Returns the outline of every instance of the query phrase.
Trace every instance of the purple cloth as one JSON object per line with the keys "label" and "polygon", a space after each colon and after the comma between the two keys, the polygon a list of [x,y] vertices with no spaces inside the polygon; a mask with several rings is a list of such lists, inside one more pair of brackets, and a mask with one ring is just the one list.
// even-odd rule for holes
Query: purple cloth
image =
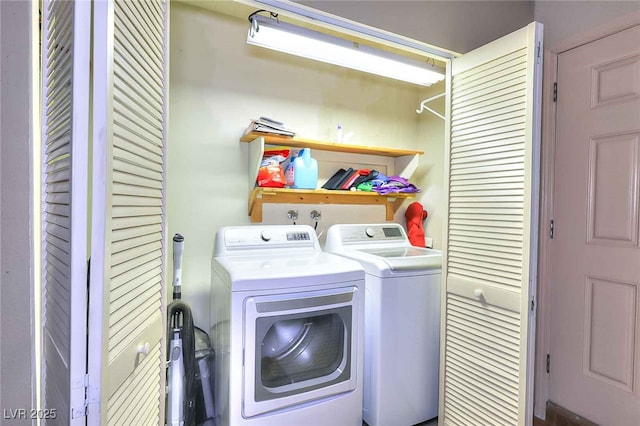
{"label": "purple cloth", "polygon": [[381,185],[375,187],[372,189],[382,195],[392,193],[416,193],[420,191],[416,186],[412,184],[406,179],[400,176],[391,176],[387,182]]}

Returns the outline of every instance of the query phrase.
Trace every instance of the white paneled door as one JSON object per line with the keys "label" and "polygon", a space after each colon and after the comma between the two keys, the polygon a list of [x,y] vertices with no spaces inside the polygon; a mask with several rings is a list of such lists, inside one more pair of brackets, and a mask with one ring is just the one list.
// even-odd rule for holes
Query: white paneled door
{"label": "white paneled door", "polygon": [[446,138],[446,186],[448,190],[448,218],[446,223],[443,270],[440,403],[439,424],[465,426],[470,425],[503,426],[526,425],[532,422],[533,359],[535,312],[534,304],[537,252],[539,147],[542,53],[542,25],[533,22],[527,27],[453,60],[448,69],[448,82]]}
{"label": "white paneled door", "polygon": [[[165,365],[164,358],[165,309],[164,292],[166,248],[165,201],[166,192],[165,165],[168,73],[168,2],[161,0],[101,0],[94,2],[93,85],[93,169],[91,290],[89,316],[89,377],[100,393],[90,392],[88,423],[107,425],[159,424],[163,418]],[[100,403],[95,410],[91,402]]]}
{"label": "white paneled door", "polygon": [[558,97],[555,160],[554,207],[555,236],[552,242],[551,309],[549,399],[554,402],[601,425],[637,425],[640,421],[640,42],[640,27],[635,27],[565,52],[558,56]]}
{"label": "white paneled door", "polygon": [[42,406],[52,415],[48,416],[50,424],[71,425],[85,424],[85,391],[87,312],[87,180],[89,141],[89,84],[90,26],[91,6],[89,2],[44,1],[42,12],[42,174],[42,340]]}

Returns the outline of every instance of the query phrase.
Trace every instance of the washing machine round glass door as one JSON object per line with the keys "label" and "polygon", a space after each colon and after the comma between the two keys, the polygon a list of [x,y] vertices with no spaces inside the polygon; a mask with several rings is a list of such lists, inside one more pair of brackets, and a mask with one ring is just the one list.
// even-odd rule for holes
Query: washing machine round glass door
{"label": "washing machine round glass door", "polygon": [[358,327],[353,318],[358,318],[359,296],[356,286],[329,290],[250,298],[245,301],[245,372],[243,414],[248,417],[348,391],[354,389],[356,384],[356,351]]}

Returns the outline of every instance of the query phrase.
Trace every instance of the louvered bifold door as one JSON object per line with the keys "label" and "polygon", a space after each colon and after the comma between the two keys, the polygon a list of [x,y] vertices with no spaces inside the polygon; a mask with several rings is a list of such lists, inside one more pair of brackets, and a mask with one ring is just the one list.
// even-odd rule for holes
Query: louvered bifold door
{"label": "louvered bifold door", "polygon": [[90,3],[55,0],[42,3],[42,61],[41,65],[42,101],[42,334],[42,405],[56,418],[47,420],[47,424],[84,424],[87,311],[87,216],[89,100]]}
{"label": "louvered bifold door", "polygon": [[90,382],[100,388],[91,390],[92,402],[99,403],[99,409],[89,405],[89,423],[105,425],[150,425],[163,423],[164,392],[165,288],[166,229],[165,218],[165,152],[167,128],[167,94],[168,2],[161,0],[106,0],[94,2],[94,97],[93,204],[90,318]]}
{"label": "louvered bifold door", "polygon": [[443,268],[443,308],[441,362],[440,424],[463,426],[474,425],[497,426],[525,425],[531,423],[533,330],[535,319],[532,304],[535,293],[538,193],[539,119],[541,64],[541,24],[534,24],[453,60],[448,69],[446,176],[448,191],[448,211]]}

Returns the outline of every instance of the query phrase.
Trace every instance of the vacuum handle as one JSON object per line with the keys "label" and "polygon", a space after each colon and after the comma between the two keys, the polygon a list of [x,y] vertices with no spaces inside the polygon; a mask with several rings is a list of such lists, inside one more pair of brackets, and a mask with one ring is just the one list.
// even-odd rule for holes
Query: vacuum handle
{"label": "vacuum handle", "polygon": [[182,257],[184,245],[184,238],[180,233],[176,233],[173,238],[173,299],[181,299],[181,289],[182,281],[181,277],[182,273]]}

